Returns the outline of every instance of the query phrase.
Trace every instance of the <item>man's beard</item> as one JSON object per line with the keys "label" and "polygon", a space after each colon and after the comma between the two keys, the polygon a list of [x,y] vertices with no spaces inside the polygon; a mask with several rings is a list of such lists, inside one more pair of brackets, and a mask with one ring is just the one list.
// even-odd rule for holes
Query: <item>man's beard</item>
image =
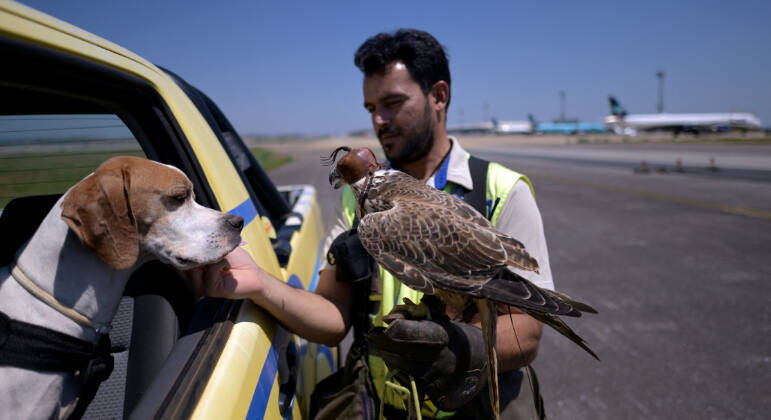
{"label": "man's beard", "polygon": [[406,163],[414,162],[421,159],[427,155],[434,145],[434,131],[430,112],[431,112],[430,104],[427,101],[424,111],[424,113],[417,126],[409,132],[404,134],[402,141],[403,147],[399,150],[393,151],[390,153],[384,149],[386,156],[392,165],[399,167]]}

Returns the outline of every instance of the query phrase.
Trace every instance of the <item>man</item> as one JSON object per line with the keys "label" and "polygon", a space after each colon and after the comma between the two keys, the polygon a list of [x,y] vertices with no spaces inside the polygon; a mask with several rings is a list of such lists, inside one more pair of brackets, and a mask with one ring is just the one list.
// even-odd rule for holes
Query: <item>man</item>
{"label": "man", "polygon": [[[391,165],[439,189],[461,196],[475,189],[485,191],[488,204],[486,214],[498,229],[522,242],[539,264],[541,273],[516,272],[541,287],[553,289],[547,249],[540,216],[528,178],[494,163],[486,167],[486,179],[473,179],[469,166],[469,155],[446,131],[447,110],[450,100],[450,72],[444,48],[428,33],[416,30],[400,30],[393,33],[381,33],[365,41],[355,55],[355,63],[364,74],[363,88],[364,106],[370,114],[374,130]],[[205,276],[191,276],[194,289],[209,295],[251,299],[268,310],[290,329],[309,340],[335,346],[345,335],[351,324],[351,285],[338,279],[338,268],[328,263],[322,269],[315,294],[292,288],[273,278],[256,266],[244,251],[236,251],[223,262],[208,270]],[[534,372],[526,367],[536,358],[542,327],[539,322],[524,313],[503,308],[499,313],[497,336],[502,418],[543,418],[543,409]],[[383,317],[406,296],[417,302],[421,296],[382,270],[373,297],[381,303],[373,322],[375,326],[383,325]],[[376,357],[370,357],[370,370],[380,398],[384,400],[386,417],[403,417],[406,403],[384,383],[395,380],[387,376],[387,366]],[[477,396],[456,411],[456,418],[489,418],[491,412],[487,391],[474,390]],[[354,200],[349,188],[343,191],[343,217],[331,231],[328,242],[352,227]],[[462,383],[442,383],[440,393],[455,395],[469,385]],[[479,326],[479,319],[472,314],[450,314],[453,318],[462,316]],[[421,328],[421,324],[403,323],[408,335]],[[429,404],[423,415],[446,416]],[[479,353],[460,347],[459,354]],[[376,341],[372,353],[378,353]]]}

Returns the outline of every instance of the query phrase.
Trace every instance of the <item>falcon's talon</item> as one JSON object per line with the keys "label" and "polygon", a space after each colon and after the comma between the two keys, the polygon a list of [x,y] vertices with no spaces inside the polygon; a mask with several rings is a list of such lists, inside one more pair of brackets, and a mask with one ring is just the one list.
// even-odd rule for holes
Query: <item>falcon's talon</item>
{"label": "falcon's talon", "polygon": [[396,306],[383,318],[384,322],[389,316],[393,320],[400,318],[402,319],[421,320],[432,320],[433,318],[429,307],[422,302],[418,304],[412,302],[408,297],[403,298],[404,303]]}
{"label": "falcon's talon", "polygon": [[398,319],[407,319],[407,317],[401,312],[393,312],[392,310],[392,312],[388,314],[383,317],[383,322],[384,322],[389,325],[394,321]]}

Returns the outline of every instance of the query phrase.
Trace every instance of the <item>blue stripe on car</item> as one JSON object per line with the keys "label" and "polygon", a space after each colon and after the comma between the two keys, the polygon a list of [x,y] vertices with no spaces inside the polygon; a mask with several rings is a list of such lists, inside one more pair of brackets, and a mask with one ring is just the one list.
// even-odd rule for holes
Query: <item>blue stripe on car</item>
{"label": "blue stripe on car", "polygon": [[[263,419],[267,408],[267,405],[276,375],[278,367],[278,355],[275,347],[271,344],[266,360],[261,371],[255,391],[247,414],[246,419]],[[272,342],[278,342],[283,341],[282,334],[287,334],[286,330],[282,328],[278,328]]]}
{"label": "blue stripe on car", "polygon": [[296,274],[292,274],[289,278],[287,282],[288,285],[295,288],[300,289],[304,289],[303,285],[299,278]]}
{"label": "blue stripe on car", "polygon": [[332,353],[330,348],[325,345],[319,344],[317,346],[317,351],[325,356],[329,364],[330,370],[333,371],[335,370],[335,362],[334,364]]}
{"label": "blue stripe on car", "polygon": [[227,212],[230,214],[237,215],[244,218],[244,226],[248,225],[249,223],[257,217],[257,211],[253,203],[250,198],[248,198],[236,207]]}

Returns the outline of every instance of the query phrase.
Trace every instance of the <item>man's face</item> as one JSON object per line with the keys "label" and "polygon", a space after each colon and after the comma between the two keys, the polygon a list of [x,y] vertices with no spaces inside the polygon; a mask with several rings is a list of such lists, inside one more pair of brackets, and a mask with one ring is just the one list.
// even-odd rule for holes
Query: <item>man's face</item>
{"label": "man's face", "polygon": [[418,83],[413,80],[404,64],[397,62],[387,66],[385,72],[365,77],[363,85],[364,105],[371,116],[373,127],[388,160],[397,166],[418,160],[426,155],[433,146],[434,140],[434,121],[428,95],[424,95]]}

